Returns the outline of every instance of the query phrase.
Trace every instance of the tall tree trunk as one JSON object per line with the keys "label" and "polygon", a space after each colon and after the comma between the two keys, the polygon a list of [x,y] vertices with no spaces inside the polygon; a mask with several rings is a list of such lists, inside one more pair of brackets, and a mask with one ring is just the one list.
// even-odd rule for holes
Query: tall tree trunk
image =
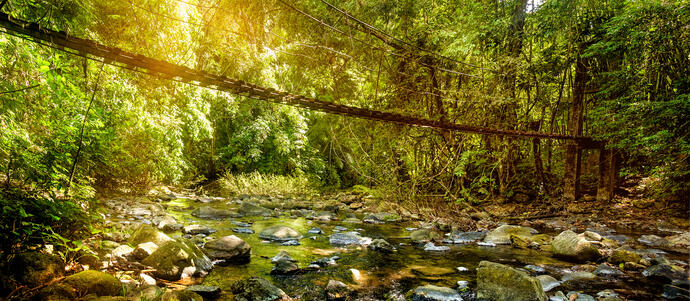
{"label": "tall tree trunk", "polygon": [[[572,102],[568,124],[568,130],[570,135],[577,136],[582,135],[583,123],[584,103],[585,89],[588,79],[589,59],[581,57],[578,53],[575,69],[575,76],[573,86]],[[576,141],[570,140],[566,143],[565,156],[564,185],[564,196],[566,200],[573,201],[579,198],[580,194],[581,156],[582,150]]]}

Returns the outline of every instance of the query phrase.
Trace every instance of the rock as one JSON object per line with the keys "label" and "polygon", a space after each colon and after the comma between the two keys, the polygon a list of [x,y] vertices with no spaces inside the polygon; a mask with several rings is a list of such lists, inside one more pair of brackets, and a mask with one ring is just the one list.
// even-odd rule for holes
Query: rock
{"label": "rock", "polygon": [[113,296],[122,294],[122,284],[118,279],[111,275],[103,272],[92,270],[88,270],[66,277],[64,283],[74,288],[78,293],[89,294],[95,294],[99,296]]}
{"label": "rock", "polygon": [[479,246],[488,247],[496,247],[496,244],[487,242],[477,242],[478,247]]}
{"label": "rock", "polygon": [[52,284],[42,288],[34,297],[33,300],[54,301],[69,301],[77,299],[76,292],[74,288],[69,285],[62,283],[58,283],[56,284]]}
{"label": "rock", "polygon": [[661,248],[666,247],[670,245],[670,242],[664,238],[656,235],[642,235],[636,240],[639,242],[648,246],[653,247],[657,247]]}
{"label": "rock", "polygon": [[137,246],[131,253],[132,257],[137,260],[142,260],[151,255],[158,247],[155,243],[151,242],[145,242],[147,243],[142,243],[138,245]]}
{"label": "rock", "polygon": [[349,217],[351,218],[347,218],[341,222],[345,223],[362,223],[362,221],[355,217]]}
{"label": "rock", "polygon": [[327,300],[339,300],[337,301],[345,300],[352,290],[348,286],[342,282],[334,280],[329,280],[326,287]]}
{"label": "rock", "polygon": [[597,278],[595,277],[597,276],[590,272],[580,271],[576,272],[573,272],[564,274],[561,278],[562,282],[572,281],[591,280]]}
{"label": "rock", "polygon": [[131,247],[127,245],[121,245],[113,250],[111,253],[112,258],[115,260],[125,260],[131,256],[134,249]]}
{"label": "rock", "polygon": [[597,301],[593,296],[586,294],[572,291],[567,294],[567,296],[568,300],[573,301]]}
{"label": "rock", "polygon": [[218,209],[208,206],[202,206],[193,211],[191,215],[203,219],[213,219],[218,220],[225,219],[231,217],[241,217],[242,215],[232,210]]}
{"label": "rock", "polygon": [[414,289],[414,290],[411,294],[412,296],[411,300],[414,301],[461,301],[463,300],[460,294],[455,290],[451,288],[435,286],[436,285],[426,285],[424,286],[420,286]]}
{"label": "rock", "polygon": [[368,215],[364,217],[362,221],[365,223],[378,224],[382,224],[386,222],[384,221],[379,219],[377,216],[373,215]]}
{"label": "rock", "polygon": [[563,292],[559,291],[555,293],[555,295],[549,298],[549,301],[569,301]]}
{"label": "rock", "polygon": [[441,252],[448,251],[451,249],[447,246],[437,246],[432,242],[428,242],[428,243],[424,245],[424,251]]}
{"label": "rock", "polygon": [[120,246],[121,244],[114,241],[108,240],[102,240],[100,243],[100,248],[104,250],[111,250],[116,248]]}
{"label": "rock", "polygon": [[670,236],[666,237],[666,239],[669,243],[669,249],[673,250],[673,251],[686,254],[690,253],[690,232],[684,232],[678,235]]}
{"label": "rock", "polygon": [[663,287],[662,295],[665,299],[676,300],[690,300],[690,291],[687,287],[685,288],[682,287],[669,284],[664,284]]}
{"label": "rock", "polygon": [[605,263],[601,263],[593,273],[594,274],[598,276],[614,276],[623,275],[623,272],[615,268],[609,266]]}
{"label": "rock", "polygon": [[133,232],[128,241],[128,244],[133,245],[138,245],[142,243],[148,242],[152,242],[157,245],[160,246],[169,241],[174,241],[169,236],[159,231],[152,226],[142,224]]}
{"label": "rock", "polygon": [[300,245],[299,241],[295,240],[291,240],[287,241],[280,243],[281,246],[296,246]]}
{"label": "rock", "polygon": [[374,239],[368,247],[369,250],[371,250],[383,253],[392,253],[396,250],[395,249],[392,245],[385,240],[383,239]]}
{"label": "rock", "polygon": [[324,233],[320,228],[316,227],[314,228],[313,228],[309,230],[308,229],[308,233],[313,234],[322,234]]}
{"label": "rock", "polygon": [[481,261],[478,268],[477,277],[477,298],[500,301],[517,300],[533,300],[546,301],[547,298],[541,285],[540,281],[519,270],[500,264],[487,261]]}
{"label": "rock", "polygon": [[343,233],[335,233],[329,236],[329,243],[332,245],[342,246],[353,245],[366,245],[371,243],[371,239],[367,237],[363,237],[358,234],[360,233],[354,232],[345,232]]}
{"label": "rock", "polygon": [[571,230],[567,230],[562,232],[554,238],[551,244],[552,251],[555,256],[583,262],[581,261],[594,261],[601,257],[601,254],[597,248],[591,243]]}
{"label": "rock", "polygon": [[33,287],[46,283],[53,279],[63,275],[65,268],[64,269],[65,263],[58,257],[53,255],[35,252],[17,254],[9,265],[9,270],[13,275],[15,279],[23,284],[27,284]]}
{"label": "rock", "polygon": [[165,215],[156,219],[155,219],[154,223],[159,230],[166,231],[166,227],[168,230],[170,225],[179,225],[179,224],[175,218],[169,215]]}
{"label": "rock", "polygon": [[234,282],[231,286],[231,291],[233,294],[234,301],[265,301],[288,300],[290,299],[283,291],[272,284],[266,279],[255,277],[251,277],[244,280]]}
{"label": "rock", "polygon": [[458,288],[457,289],[458,291],[463,292],[468,290],[469,288],[469,281],[461,280],[459,281],[457,281]]}
{"label": "rock", "polygon": [[213,299],[217,298],[220,294],[221,293],[221,289],[220,288],[216,286],[196,285],[191,285],[193,286],[188,286],[185,290],[193,292],[197,294],[205,299]]}
{"label": "rock", "polygon": [[603,239],[601,235],[595,232],[591,231],[585,231],[584,233],[583,231],[584,238],[590,241],[600,241]]}
{"label": "rock", "polygon": [[469,270],[469,269],[465,267],[459,266],[461,267],[457,267],[456,269],[457,271],[462,273],[470,271]]}
{"label": "rock", "polygon": [[193,225],[189,225],[184,227],[183,230],[184,233],[192,235],[202,234],[207,235],[216,232],[216,230],[210,228],[204,225],[194,224]]}
{"label": "rock", "polygon": [[608,261],[614,264],[618,264],[628,262],[639,263],[642,257],[631,249],[626,247],[622,247],[613,251],[612,255],[609,257]]}
{"label": "rock", "polygon": [[162,301],[203,301],[203,297],[202,297],[194,292],[187,290],[182,290],[178,291],[168,291],[163,294],[160,299]]}
{"label": "rock", "polygon": [[680,280],[685,279],[688,277],[683,268],[668,264],[658,264],[645,269],[642,273],[642,275],[648,278],[656,280],[665,283],[669,283],[675,280]]}
{"label": "rock", "polygon": [[537,274],[542,274],[546,272],[546,269],[540,266],[531,265],[527,265],[523,267],[527,270]]}
{"label": "rock", "polygon": [[457,244],[461,244],[472,243],[484,239],[486,235],[486,233],[482,232],[453,232],[448,238],[452,243]]}
{"label": "rock", "polygon": [[515,248],[523,249],[527,249],[531,242],[528,236],[524,236],[512,234],[510,236],[510,244]]}
{"label": "rock", "polygon": [[155,286],[156,284],[156,280],[152,277],[146,274],[141,273],[139,276],[140,280],[140,284],[143,286],[146,285],[151,286]]}
{"label": "rock", "polygon": [[316,265],[317,265],[320,267],[324,267],[337,265],[336,261],[340,259],[340,257],[338,256],[332,256],[334,257],[320,258],[310,263]]}
{"label": "rock", "polygon": [[259,234],[259,238],[265,239],[273,241],[281,241],[298,240],[302,238],[302,235],[298,233],[298,232],[291,228],[286,226],[277,225],[273,226],[263,229]]}
{"label": "rock", "polygon": [[255,231],[249,228],[239,227],[241,228],[233,228],[232,231],[236,233],[243,234],[251,234],[255,233]]}
{"label": "rock", "polygon": [[538,275],[540,276],[536,276],[536,277],[540,282],[544,292],[547,292],[559,286],[562,283],[553,277],[548,275]]}
{"label": "rock", "polygon": [[348,229],[348,228],[341,226],[337,225],[339,226],[335,226],[333,229],[334,232],[340,232],[347,231]]}
{"label": "rock", "polygon": [[350,209],[355,210],[362,208],[365,205],[361,202],[354,202],[356,203],[351,203],[349,206]]}
{"label": "rock", "polygon": [[272,212],[272,211],[257,204],[250,202],[245,202],[247,201],[243,202],[238,210],[241,214],[248,216],[270,216]]}
{"label": "rock", "polygon": [[213,268],[210,260],[193,242],[183,239],[175,241],[168,241],[162,245],[148,257],[144,259],[141,263],[152,267],[157,270],[153,272],[154,276],[162,279],[174,281],[179,280],[182,275],[185,268],[189,268],[193,274],[204,273]]}
{"label": "rock", "polygon": [[287,275],[297,273],[299,270],[299,268],[295,262],[287,260],[280,260],[275,263],[275,264],[273,268],[270,273],[270,274],[275,275]]}
{"label": "rock", "polygon": [[224,264],[242,264],[250,262],[251,246],[235,235],[231,235],[216,239],[205,244],[203,249],[210,258],[214,260],[219,260]]}
{"label": "rock", "polygon": [[382,212],[384,213],[377,213],[373,215],[378,219],[378,220],[386,222],[397,222],[401,220],[401,217],[398,215],[394,213]]}
{"label": "rock", "polygon": [[280,261],[286,261],[297,262],[285,251],[280,251],[277,255],[272,258],[271,259],[271,263],[275,263],[274,264]]}
{"label": "rock", "polygon": [[496,244],[511,244],[510,235],[519,235],[527,237],[531,236],[533,229],[526,227],[510,225],[503,225],[485,234],[484,242]]}
{"label": "rock", "polygon": [[418,243],[425,243],[440,238],[440,235],[436,232],[429,229],[420,229],[414,231],[410,233],[410,238],[413,242]]}

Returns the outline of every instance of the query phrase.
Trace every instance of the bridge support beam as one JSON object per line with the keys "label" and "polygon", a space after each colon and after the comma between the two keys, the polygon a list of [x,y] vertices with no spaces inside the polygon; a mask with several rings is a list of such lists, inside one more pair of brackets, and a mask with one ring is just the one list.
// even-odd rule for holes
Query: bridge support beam
{"label": "bridge support beam", "polygon": [[599,159],[598,185],[597,192],[597,200],[604,201],[609,201],[613,199],[615,186],[617,181],[617,168],[616,155],[615,151],[603,147],[600,148]]}
{"label": "bridge support beam", "polygon": [[564,179],[563,197],[564,197],[566,201],[576,201],[580,196],[580,187],[581,165],[581,160],[582,150],[576,141],[568,141],[565,146],[565,156]]}

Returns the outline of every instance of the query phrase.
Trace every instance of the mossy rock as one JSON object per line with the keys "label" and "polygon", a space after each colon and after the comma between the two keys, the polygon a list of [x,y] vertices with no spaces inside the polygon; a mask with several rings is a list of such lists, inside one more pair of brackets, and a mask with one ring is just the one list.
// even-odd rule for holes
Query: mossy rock
{"label": "mossy rock", "polygon": [[273,285],[272,283],[265,279],[257,277],[251,277],[244,280],[238,281],[232,284],[231,289],[234,297],[234,301],[270,301],[281,300],[287,296],[281,289]]}
{"label": "mossy rock", "polygon": [[258,234],[259,238],[275,241],[279,241],[298,240],[302,238],[301,234],[295,230],[289,227],[280,225],[276,225],[264,229]]}
{"label": "mossy rock", "polygon": [[486,234],[483,242],[498,244],[511,244],[510,235],[517,235],[523,237],[528,237],[532,236],[533,229],[526,227],[510,225],[502,225]]}
{"label": "mossy rock", "polygon": [[173,241],[174,240],[154,227],[150,225],[142,224],[134,231],[128,241],[128,245],[136,246],[142,243],[151,242],[155,243],[156,245],[160,246],[169,241]]}
{"label": "mossy rock", "polygon": [[55,278],[63,275],[64,271],[64,262],[58,257],[53,255],[36,252],[31,252],[18,255],[14,258],[10,264],[10,269],[14,274],[15,279],[20,282],[28,285],[32,287],[45,283]]}
{"label": "mossy rock", "polygon": [[570,230],[564,231],[554,238],[551,244],[551,249],[555,256],[580,262],[590,261],[594,261],[600,258],[601,254],[597,248],[583,237]]}
{"label": "mossy rock", "polygon": [[422,243],[438,239],[440,238],[440,235],[436,232],[429,229],[419,229],[410,233],[410,238],[413,242],[418,243]]}
{"label": "mossy rock", "polygon": [[520,235],[511,234],[510,237],[511,245],[515,248],[523,249],[527,249],[531,241],[530,238],[531,237]]}
{"label": "mossy rock", "polygon": [[192,267],[194,274],[210,270],[212,266],[210,259],[191,241],[185,239],[181,239],[176,241],[169,241],[165,243],[157,249],[151,255],[144,259],[141,263],[152,267],[157,270],[152,275],[162,279],[174,281],[179,280],[185,268]]}
{"label": "mossy rock", "polygon": [[608,260],[610,263],[617,264],[629,262],[635,263],[639,263],[641,259],[641,256],[630,249],[626,248],[619,248],[614,250],[612,254]]}
{"label": "mossy rock", "polygon": [[478,268],[477,277],[477,300],[484,300],[506,301],[519,300],[533,300],[544,301],[548,300],[538,279],[531,277],[526,273],[508,266],[488,261],[481,261]]}
{"label": "mossy rock", "polygon": [[76,293],[75,289],[71,286],[63,283],[56,283],[58,284],[53,284],[40,289],[38,293],[34,296],[33,300],[52,301],[70,301],[76,299]]}
{"label": "mossy rock", "polygon": [[198,294],[192,291],[186,290],[181,290],[179,291],[171,291],[167,292],[161,296],[161,301],[203,301],[203,297],[202,297]]}
{"label": "mossy rock", "polygon": [[122,294],[122,283],[114,276],[103,272],[92,270],[88,270],[70,276],[64,279],[64,283],[71,286],[80,294],[95,294],[99,296],[112,296]]}

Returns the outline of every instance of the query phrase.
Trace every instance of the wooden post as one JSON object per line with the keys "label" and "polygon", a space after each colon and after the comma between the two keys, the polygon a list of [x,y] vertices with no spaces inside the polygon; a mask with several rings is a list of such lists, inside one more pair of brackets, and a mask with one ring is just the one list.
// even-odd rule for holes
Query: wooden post
{"label": "wooden post", "polygon": [[[585,87],[588,80],[588,76],[589,60],[586,58],[582,58],[579,53],[575,65],[575,74],[573,86],[573,95],[568,124],[568,129],[571,136],[578,136],[582,134],[583,123],[584,105]],[[566,201],[574,201],[578,199],[580,194],[581,156],[582,152],[582,148],[578,141],[571,140],[566,143],[565,148],[564,186],[563,195]]]}
{"label": "wooden post", "polygon": [[565,146],[565,158],[564,181],[564,186],[563,195],[566,201],[576,201],[580,196],[580,187],[581,165],[581,157],[582,151],[576,141],[568,141]]}
{"label": "wooden post", "polygon": [[599,160],[598,187],[597,190],[597,200],[604,201],[609,201],[613,199],[616,180],[616,163],[614,151],[603,147],[600,149]]}

